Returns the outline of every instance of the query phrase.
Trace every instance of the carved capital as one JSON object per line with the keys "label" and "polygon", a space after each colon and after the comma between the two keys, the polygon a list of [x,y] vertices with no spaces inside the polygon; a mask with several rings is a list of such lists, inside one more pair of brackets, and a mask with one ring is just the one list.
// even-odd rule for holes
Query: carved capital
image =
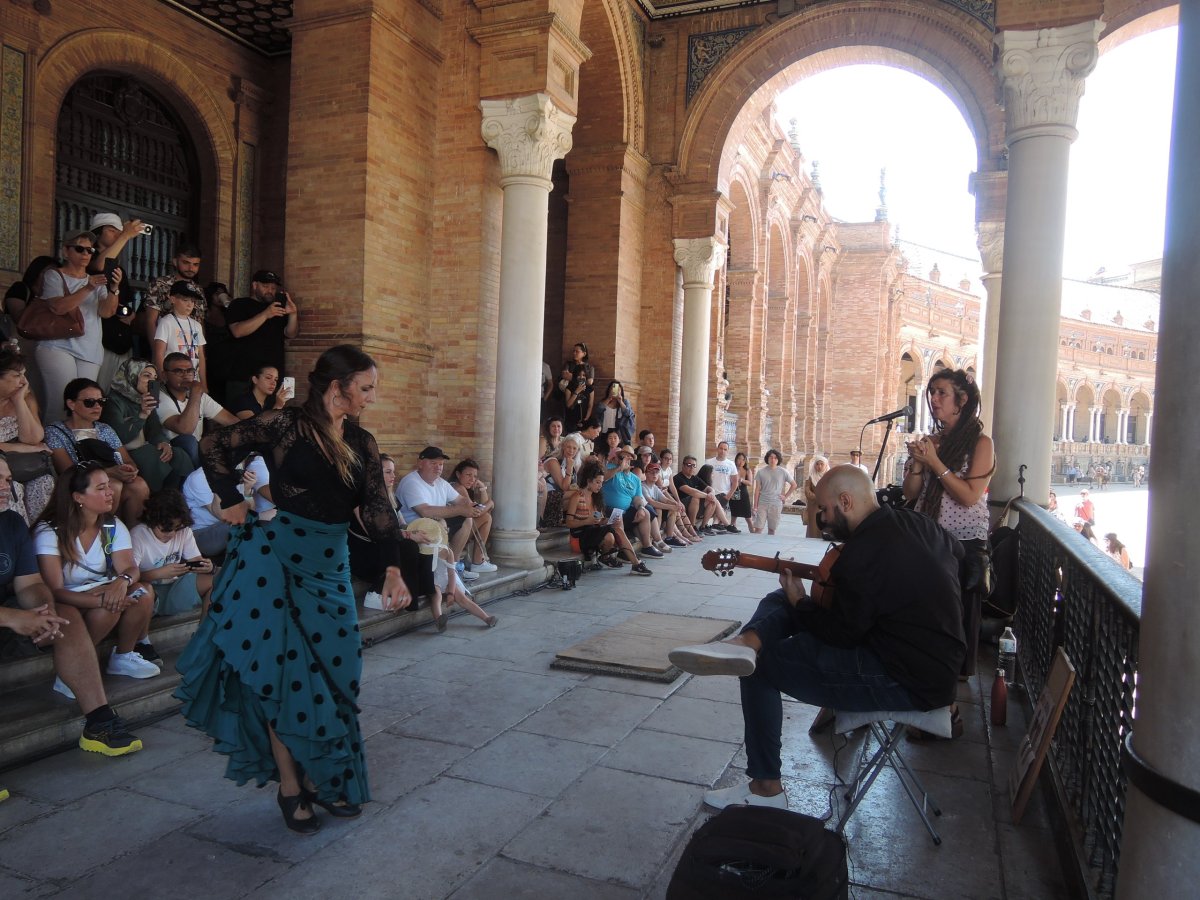
{"label": "carved capital", "polygon": [[683,270],[685,288],[691,286],[704,286],[712,289],[715,272],[722,266],[725,258],[725,246],[715,237],[685,239],[679,238],[674,240],[674,260]]}
{"label": "carved capital", "polygon": [[483,141],[497,152],[501,160],[502,186],[509,179],[519,178],[543,180],[548,191],[554,161],[564,157],[572,148],[572,128],[577,118],[560,110],[548,95],[540,93],[517,98],[481,101]]}
{"label": "carved capital", "polygon": [[1036,31],[1002,31],[995,39],[999,54],[997,73],[1002,85],[1006,119],[1006,140],[1008,145],[1027,137],[1050,135],[1075,140],[1079,100],[1083,93],[1085,78],[1094,68],[1098,59],[1098,38],[1104,26],[1101,21],[1087,21],[1072,26],[1040,29]]}
{"label": "carved capital", "polygon": [[1004,222],[978,222],[977,227],[977,245],[980,251],[984,274],[999,274],[1002,270],[1004,239]]}

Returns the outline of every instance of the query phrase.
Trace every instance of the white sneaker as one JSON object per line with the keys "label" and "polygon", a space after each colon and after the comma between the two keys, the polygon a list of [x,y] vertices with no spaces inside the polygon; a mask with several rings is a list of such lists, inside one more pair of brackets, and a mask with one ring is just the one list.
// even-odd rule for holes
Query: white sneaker
{"label": "white sneaker", "polygon": [[148,679],[161,674],[161,669],[156,665],[146,660],[136,652],[118,653],[114,651],[111,656],[107,668],[107,674],[125,676],[140,679]]}
{"label": "white sneaker", "polygon": [[57,676],[53,685],[53,690],[59,693],[68,699],[75,700],[76,698],[72,690],[65,684],[60,677]]}
{"label": "white sneaker", "polygon": [[498,571],[498,567],[489,561],[482,562],[473,564],[472,571],[482,574],[488,574]]}
{"label": "white sneaker", "polygon": [[770,797],[759,796],[751,792],[749,782],[728,788],[706,792],[703,799],[704,804],[715,809],[723,809],[730,806],[758,806],[787,809],[788,803],[786,792]]}
{"label": "white sneaker", "polygon": [[473,582],[479,578],[478,572],[470,570],[465,570],[457,573],[464,582]]}
{"label": "white sneaker", "polygon": [[664,542],[660,541],[653,544],[661,553],[667,554],[672,552],[672,547]]}
{"label": "white sneaker", "polygon": [[729,675],[744,677],[753,674],[756,666],[756,652],[751,648],[743,645],[719,642],[705,644],[681,646],[671,650],[668,655],[670,662],[684,671],[698,675]]}

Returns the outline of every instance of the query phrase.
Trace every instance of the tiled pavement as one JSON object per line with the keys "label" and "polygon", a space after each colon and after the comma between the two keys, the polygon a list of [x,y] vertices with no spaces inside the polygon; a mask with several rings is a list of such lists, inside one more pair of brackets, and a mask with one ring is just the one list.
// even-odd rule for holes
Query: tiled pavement
{"label": "tiled pavement", "polygon": [[[454,618],[444,636],[428,628],[379,643],[366,651],[361,701],[374,800],[360,819],[346,822],[328,820],[315,837],[296,837],[283,828],[271,789],[238,788],[222,778],[223,761],[176,716],[138,729],[146,750],[113,761],[73,750],[0,774],[13,797],[0,805],[0,897],[166,896],[171,898],[330,897],[496,900],[500,898],[661,898],[683,843],[702,820],[701,792],[742,779],[741,718],[735,679],[683,677],[668,685],[550,670],[555,651],[644,611],[745,619],[773,578],[748,570],[720,580],[699,568],[700,547],[650,561],[651,579],[610,571],[586,574],[574,591],[546,590],[489,604],[502,621],[491,631],[469,616]],[[967,734],[958,742],[908,746],[906,755],[944,809],[941,848],[933,846],[891,772],[883,775],[847,827],[852,896],[862,898],[1049,898],[1066,893],[1040,799],[1019,828],[1010,824],[1005,783],[1024,718],[1012,702],[1008,728],[990,730],[977,678],[961,687]],[[784,771],[792,809],[821,817],[829,811],[833,761],[845,775],[859,741],[835,753],[831,737],[807,735],[814,708],[785,704]],[[776,537],[743,534],[704,542],[758,553],[812,556],[797,517],[786,517]]]}

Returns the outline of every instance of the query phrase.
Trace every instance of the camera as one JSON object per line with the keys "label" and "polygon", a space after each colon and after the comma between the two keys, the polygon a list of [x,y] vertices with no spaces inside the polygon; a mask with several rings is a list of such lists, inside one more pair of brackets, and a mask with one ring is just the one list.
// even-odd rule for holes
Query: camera
{"label": "camera", "polygon": [[154,225],[149,224],[145,224],[142,226],[141,233],[148,236],[148,235],[152,234]]}

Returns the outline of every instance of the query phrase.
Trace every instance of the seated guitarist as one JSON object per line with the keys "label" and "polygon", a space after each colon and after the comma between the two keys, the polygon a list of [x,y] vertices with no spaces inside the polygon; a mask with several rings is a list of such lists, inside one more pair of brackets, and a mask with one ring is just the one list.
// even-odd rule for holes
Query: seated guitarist
{"label": "seated guitarist", "polygon": [[801,580],[785,569],[780,576],[782,588],[766,596],[740,634],[725,642],[676,648],[668,655],[675,665],[696,675],[739,675],[750,783],[706,793],[704,803],[717,809],[742,804],[788,808],[781,777],[782,692],[806,703],[844,711],[929,710],[953,703],[957,677],[965,651],[957,558],[963,555],[960,543],[931,519],[906,509],[879,505],[869,477],[850,464],[830,470],[817,484],[817,502],[824,527],[845,544],[830,573],[833,604],[826,610],[807,599]]}

